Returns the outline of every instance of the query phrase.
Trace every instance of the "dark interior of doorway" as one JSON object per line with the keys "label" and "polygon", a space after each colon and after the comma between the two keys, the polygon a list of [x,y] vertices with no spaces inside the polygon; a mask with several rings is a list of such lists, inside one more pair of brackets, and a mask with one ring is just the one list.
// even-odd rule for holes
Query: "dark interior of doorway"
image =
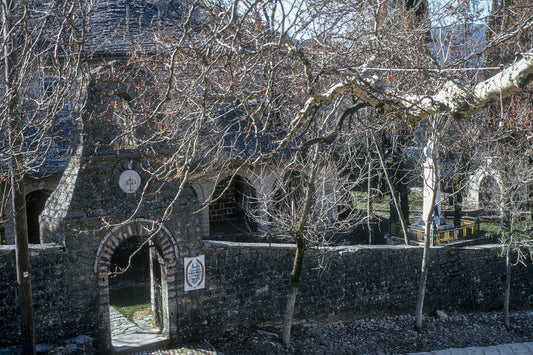
{"label": "dark interior of doorway", "polygon": [[152,307],[150,259],[148,242],[143,246],[144,238],[136,237],[131,237],[120,244],[114,252],[111,262],[111,271],[118,274],[109,276],[109,295],[110,305],[116,309],[134,323],[141,322],[145,324],[148,322],[155,328],[155,325]]}
{"label": "dark interior of doorway", "polygon": [[31,192],[26,195],[26,212],[27,216],[28,238],[28,242],[31,244],[40,244],[39,217],[43,210],[46,202],[52,191],[46,190],[36,190]]}

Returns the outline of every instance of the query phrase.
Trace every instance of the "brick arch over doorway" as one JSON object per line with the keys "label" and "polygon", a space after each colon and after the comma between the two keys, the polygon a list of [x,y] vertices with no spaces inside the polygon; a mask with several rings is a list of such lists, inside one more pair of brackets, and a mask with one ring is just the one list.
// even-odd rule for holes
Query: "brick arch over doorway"
{"label": "brick arch over doorway", "polygon": [[134,236],[148,239],[149,238],[158,249],[164,265],[162,273],[165,280],[163,311],[165,319],[163,332],[171,336],[176,333],[177,315],[177,296],[176,269],[179,252],[176,241],[171,232],[163,225],[149,219],[135,219],[129,223],[122,225],[116,227],[105,236],[101,242],[98,249],[94,265],[94,271],[97,277],[99,294],[99,312],[101,336],[101,341],[107,344],[111,344],[109,308],[109,277],[111,270],[111,260],[120,243]]}

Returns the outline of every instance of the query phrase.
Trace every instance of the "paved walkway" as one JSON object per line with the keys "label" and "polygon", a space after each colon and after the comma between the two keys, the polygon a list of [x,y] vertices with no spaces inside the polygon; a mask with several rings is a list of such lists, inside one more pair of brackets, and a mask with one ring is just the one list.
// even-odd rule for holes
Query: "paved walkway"
{"label": "paved walkway", "polygon": [[416,353],[412,353],[409,355],[479,355],[533,355],[533,343],[515,343],[513,344],[507,344],[485,347],[471,347],[460,349],[455,348],[436,351]]}
{"label": "paved walkway", "polygon": [[116,353],[126,353],[132,355],[176,355],[180,354],[195,355],[213,355],[220,354],[205,340],[198,343],[178,344],[172,343],[169,339],[158,332],[158,330],[151,327],[151,316],[141,319],[134,324],[114,308],[110,306],[110,316],[112,339],[112,344]]}
{"label": "paved walkway", "polygon": [[142,321],[137,324],[132,323],[124,316],[111,306],[110,308],[110,320],[111,326],[112,344],[116,352],[119,352],[129,350],[141,347],[156,346],[169,341],[167,337],[159,333],[157,329],[151,328],[149,319]]}
{"label": "paved walkway", "polygon": [[150,349],[128,352],[128,355],[224,355],[221,353],[216,351],[211,344],[206,341],[201,342],[196,344],[179,344],[171,346],[151,348]]}

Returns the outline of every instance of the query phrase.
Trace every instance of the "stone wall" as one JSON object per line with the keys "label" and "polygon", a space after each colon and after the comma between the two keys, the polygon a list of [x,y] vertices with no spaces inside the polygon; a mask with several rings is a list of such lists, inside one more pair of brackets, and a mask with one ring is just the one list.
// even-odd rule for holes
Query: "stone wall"
{"label": "stone wall", "polygon": [[[74,280],[65,276],[68,265],[68,254],[62,246],[47,244],[49,245],[30,245],[32,288],[36,337],[38,342],[53,342],[59,339],[64,339],[79,334],[78,329],[83,328],[87,329],[87,324],[95,324],[95,316],[82,309],[75,309],[71,291],[75,287]],[[0,246],[0,347],[17,344],[20,338],[20,317],[17,302],[17,285],[15,265],[15,248],[12,244],[8,246]],[[84,296],[91,299],[90,295]]]}
{"label": "stone wall", "polygon": [[232,181],[230,185],[227,187],[228,181],[224,180],[216,186],[213,194],[216,200],[209,208],[210,220],[212,222],[221,222],[234,221],[236,218],[235,210],[236,206],[237,185],[235,181]]}
{"label": "stone wall", "polygon": [[[177,312],[173,336],[180,340],[197,339],[239,326],[262,324],[279,324],[285,303],[294,251],[293,245],[239,243],[206,241],[199,252],[205,254],[206,272],[206,289],[185,292],[183,288],[183,256],[197,255],[194,250],[188,251],[185,245],[180,243],[180,257],[175,275],[176,304],[171,308]],[[330,247],[321,251],[308,251],[304,258],[304,267],[295,315],[296,321],[330,321],[379,315],[410,313],[414,311],[422,250],[418,247],[393,246]],[[81,334],[85,334],[96,338],[95,349],[105,349],[100,332],[104,323],[97,311],[101,296],[94,277],[85,268],[92,265],[93,255],[81,262],[81,246],[77,251],[55,245],[33,245],[31,249],[32,281],[38,342],[51,342]],[[438,309],[454,312],[502,310],[505,263],[498,246],[476,246],[459,248],[437,247],[432,249],[425,310],[426,314]],[[14,246],[0,246],[0,347],[19,342],[19,317],[16,301],[16,283]],[[511,309],[533,309],[533,267],[517,266],[513,267]],[[320,264],[316,260],[327,261]]]}
{"label": "stone wall", "polygon": [[[422,248],[398,246],[374,246],[370,247],[334,247],[321,251],[308,251],[304,257],[304,266],[300,292],[298,296],[295,317],[297,321],[330,321],[375,315],[414,313],[422,252]],[[178,298],[178,309],[185,310],[179,318],[184,322],[180,327],[185,337],[189,336],[188,331],[197,336],[216,333],[233,327],[263,323],[280,323],[287,293],[294,247],[286,245],[267,245],[215,242],[206,242],[204,248],[206,259],[206,289],[189,292]],[[425,308],[427,314],[438,309],[452,312],[501,310],[503,301],[504,271],[504,259],[499,256],[499,246],[477,246],[460,248],[438,247],[432,249]],[[533,267],[515,266],[513,270],[512,281],[511,309],[524,308],[533,309]],[[316,260],[325,260],[326,264],[319,264]]]}

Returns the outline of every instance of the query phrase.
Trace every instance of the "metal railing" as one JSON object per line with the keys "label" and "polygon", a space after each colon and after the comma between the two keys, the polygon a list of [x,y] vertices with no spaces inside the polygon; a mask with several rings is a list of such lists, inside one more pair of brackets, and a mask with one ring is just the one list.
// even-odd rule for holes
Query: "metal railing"
{"label": "metal railing", "polygon": [[[433,231],[432,236],[432,245],[436,245],[470,238],[478,235],[479,227],[479,221],[461,220],[461,226],[450,229]],[[409,225],[407,229],[409,238],[420,242],[424,242],[424,228],[421,226]],[[391,235],[402,236],[403,234],[400,223],[390,223],[390,229]]]}

